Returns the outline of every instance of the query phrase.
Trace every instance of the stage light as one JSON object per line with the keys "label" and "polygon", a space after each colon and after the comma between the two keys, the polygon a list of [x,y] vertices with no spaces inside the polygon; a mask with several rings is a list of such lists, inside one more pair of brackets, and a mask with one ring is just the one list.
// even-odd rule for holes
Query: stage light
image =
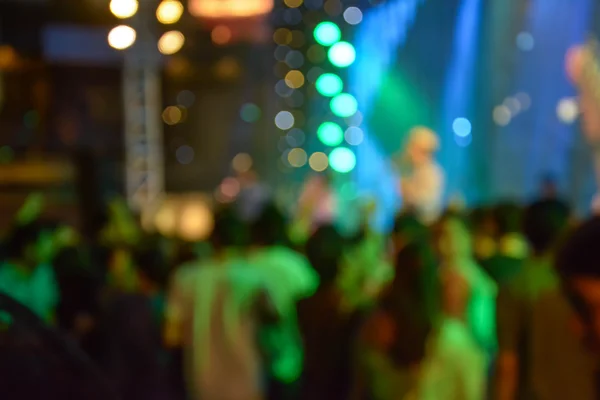
{"label": "stage light", "polygon": [[158,48],[161,53],[167,55],[171,55],[177,53],[183,46],[185,42],[185,36],[181,32],[177,31],[170,31],[164,33],[161,37],[158,42]]}
{"label": "stage light", "polygon": [[517,42],[517,47],[521,50],[527,52],[533,50],[535,43],[534,37],[528,32],[522,32],[520,33],[519,33],[516,40]]}
{"label": "stage light", "polygon": [[565,98],[560,100],[557,106],[557,114],[560,121],[566,124],[570,124],[574,122],[578,117],[580,112],[578,103],[576,98]]}
{"label": "stage light", "polygon": [[192,147],[191,147],[187,145],[183,145],[176,150],[176,158],[179,163],[182,164],[186,165],[191,163],[194,159],[195,153]]}
{"label": "stage light", "polygon": [[183,115],[182,111],[179,107],[175,106],[170,106],[166,107],[162,114],[162,118],[164,122],[165,123],[169,125],[175,125],[181,122],[183,117]]}
{"label": "stage light", "polygon": [[317,131],[317,135],[320,141],[325,145],[334,147],[340,145],[344,139],[344,133],[342,129],[338,124],[331,122],[323,122],[319,127]]}
{"label": "stage light", "polygon": [[463,138],[470,135],[472,130],[472,126],[469,120],[465,118],[456,118],[453,123],[453,130],[456,136],[463,137]]}
{"label": "stage light", "polygon": [[232,163],[232,167],[235,171],[239,173],[248,172],[252,168],[253,162],[252,158],[249,154],[245,153],[239,153],[233,158]]}
{"label": "stage light", "polygon": [[289,29],[285,28],[279,28],[274,32],[273,37],[274,42],[279,45],[288,45],[291,43],[292,39],[293,38],[292,33]]}
{"label": "stage light", "polygon": [[359,24],[362,20],[363,19],[363,15],[360,9],[356,7],[348,7],[344,12],[343,16],[346,22],[351,25],[355,25]]}
{"label": "stage light", "polygon": [[303,3],[303,0],[284,0],[285,5],[290,8],[296,8],[300,7]]}
{"label": "stage light", "polygon": [[295,50],[289,51],[285,58],[285,63],[291,68],[297,69],[301,67],[304,63],[304,58],[303,54],[299,51]]}
{"label": "stage light", "polygon": [[356,57],[356,53],[355,49],[353,45],[347,42],[338,42],[331,47],[328,52],[328,56],[331,63],[335,66],[342,68],[347,67],[354,63]]}
{"label": "stage light", "polygon": [[530,108],[531,104],[531,99],[530,97],[527,93],[521,92],[516,95],[515,94],[515,99],[519,101],[520,105],[520,108],[524,111],[528,110]]}
{"label": "stage light", "polygon": [[123,50],[131,46],[135,43],[136,37],[136,31],[132,28],[125,25],[121,25],[114,28],[109,32],[108,37],[108,42],[110,46],[118,50]]}
{"label": "stage light", "polygon": [[337,116],[344,118],[350,117],[357,112],[358,106],[356,99],[351,94],[343,93],[336,96],[331,100],[330,105],[331,111]]}
{"label": "stage light", "polygon": [[159,22],[163,24],[173,24],[179,21],[184,11],[184,6],[180,1],[176,0],[163,0],[158,7],[156,12],[156,16]]}
{"label": "stage light", "polygon": [[245,122],[252,123],[258,121],[261,115],[261,110],[256,104],[250,103],[245,103],[241,108],[240,112],[240,116]]}
{"label": "stage light", "polygon": [[321,172],[327,169],[329,163],[328,158],[326,154],[321,152],[316,152],[311,155],[309,159],[309,165],[313,170],[317,172]]}
{"label": "stage light", "polygon": [[512,116],[510,110],[505,105],[501,105],[494,108],[493,114],[493,118],[495,123],[500,126],[505,126],[509,124],[512,118]]}
{"label": "stage light", "polygon": [[515,97],[508,97],[504,100],[503,105],[505,106],[509,109],[512,115],[515,115],[521,111],[521,104],[519,100]]}
{"label": "stage light", "polygon": [[314,36],[316,41],[320,44],[324,46],[330,46],[334,44],[340,40],[341,36],[341,32],[339,28],[335,23],[331,22],[322,22],[318,24],[314,30]]}
{"label": "stage light", "polygon": [[356,164],[356,157],[354,153],[349,149],[344,147],[338,147],[332,151],[329,155],[329,164],[333,170],[342,173],[347,173],[353,170]]}
{"label": "stage light", "polygon": [[254,17],[269,14],[273,8],[274,4],[273,0],[196,0],[190,0],[188,3],[188,11],[194,16],[209,19],[221,19]]}
{"label": "stage light", "polygon": [[305,134],[302,130],[297,128],[292,128],[288,133],[286,137],[289,144],[294,147],[299,147],[303,145],[305,140]]}
{"label": "stage light", "polygon": [[288,154],[288,161],[290,165],[294,167],[299,168],[303,166],[307,163],[307,153],[301,148],[293,148]]}
{"label": "stage light", "polygon": [[316,88],[319,93],[324,96],[328,97],[332,97],[339,94],[343,89],[343,83],[342,79],[338,76],[332,73],[327,73],[321,75],[316,81]]}
{"label": "stage light", "polygon": [[214,28],[211,32],[211,38],[214,43],[220,45],[224,45],[228,43],[231,39],[232,35],[230,28],[224,25],[219,25]]}
{"label": "stage light", "polygon": [[276,115],[275,120],[275,124],[279,129],[283,130],[287,130],[293,127],[295,122],[294,117],[289,111],[281,111]]}
{"label": "stage light", "polygon": [[305,78],[304,76],[300,71],[296,70],[292,70],[287,73],[285,77],[285,81],[286,83],[290,88],[297,89],[303,86],[305,82]]}
{"label": "stage light", "polygon": [[344,135],[345,139],[348,144],[356,146],[360,145],[363,141],[364,137],[364,132],[359,127],[353,126],[347,129]]}
{"label": "stage light", "polygon": [[139,5],[137,0],[111,0],[109,7],[112,14],[116,17],[122,19],[130,18],[136,14]]}

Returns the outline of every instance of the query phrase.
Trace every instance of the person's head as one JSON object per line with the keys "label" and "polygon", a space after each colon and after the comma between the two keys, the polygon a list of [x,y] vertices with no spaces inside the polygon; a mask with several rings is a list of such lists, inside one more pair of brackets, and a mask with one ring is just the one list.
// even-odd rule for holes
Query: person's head
{"label": "person's head", "polygon": [[439,139],[436,133],[427,127],[419,126],[411,130],[406,149],[406,153],[411,164],[417,166],[428,162],[432,159],[434,154],[439,148]]}
{"label": "person's head", "polygon": [[337,278],[345,246],[345,240],[335,228],[333,225],[323,225],[316,230],[308,240],[305,247],[306,256],[320,278],[321,286],[327,286],[333,284]]}
{"label": "person's head", "polygon": [[506,235],[520,232],[522,227],[522,210],[519,205],[511,202],[506,202],[496,206],[493,211],[494,219],[497,230],[497,235],[501,237]]}
{"label": "person's head", "polygon": [[252,225],[251,231],[253,244],[259,246],[287,245],[289,242],[287,231],[288,224],[284,215],[275,204],[269,203],[264,208],[257,219]]}
{"label": "person's head", "polygon": [[214,225],[211,237],[211,241],[214,247],[217,251],[226,248],[241,248],[249,244],[249,236],[247,226],[239,217],[233,208],[229,207],[226,207],[216,211],[214,218]]}
{"label": "person's head", "polygon": [[396,365],[407,367],[419,363],[425,355],[426,344],[439,308],[439,290],[437,268],[431,249],[427,242],[415,241],[404,247],[398,254],[395,261],[396,275],[388,291],[382,297],[382,308],[393,320],[402,337],[393,344],[391,354]]}
{"label": "person's head", "polygon": [[143,292],[151,292],[164,289],[167,285],[169,270],[168,261],[161,249],[152,241],[148,241],[140,246],[134,251],[133,258],[133,268],[135,269],[137,277],[137,288]]}
{"label": "person's head", "polygon": [[50,239],[44,233],[43,227],[37,223],[31,223],[26,225],[17,227],[9,236],[7,243],[7,258],[12,261],[20,263],[33,268],[41,262],[40,249],[45,247],[45,241]]}
{"label": "person's head", "polygon": [[523,231],[535,255],[542,255],[551,251],[557,242],[562,236],[568,226],[569,218],[569,210],[567,206],[558,201],[544,200],[533,203],[526,208],[523,219]]}
{"label": "person's head", "polygon": [[447,213],[438,221],[438,233],[437,248],[441,257],[445,261],[454,261],[467,259],[473,257],[472,238],[469,224],[466,218],[460,214],[454,213]]}
{"label": "person's head", "polygon": [[541,180],[541,197],[544,199],[554,199],[558,197],[558,186],[556,178],[553,174],[549,173],[543,176]]}
{"label": "person's head", "polygon": [[394,249],[397,253],[399,251],[407,245],[413,242],[427,239],[430,235],[428,227],[423,224],[417,217],[415,214],[409,213],[401,213],[396,216],[392,233],[392,238]]}
{"label": "person's head", "polygon": [[585,330],[586,341],[600,354],[600,247],[597,242],[600,237],[600,217],[595,217],[576,229],[562,245],[556,257],[556,266],[566,293],[578,315]]}

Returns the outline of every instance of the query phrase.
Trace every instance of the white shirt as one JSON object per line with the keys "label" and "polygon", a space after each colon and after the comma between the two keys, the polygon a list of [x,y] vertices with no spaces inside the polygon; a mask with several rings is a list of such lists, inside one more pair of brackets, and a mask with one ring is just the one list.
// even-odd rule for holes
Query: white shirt
{"label": "white shirt", "polygon": [[262,398],[261,376],[262,368],[256,336],[258,327],[252,309],[258,294],[262,288],[261,276],[246,262],[240,258],[231,257],[225,261],[211,261],[200,264],[192,264],[182,267],[175,276],[170,292],[167,307],[167,318],[172,321],[180,321],[184,330],[184,345],[188,351],[188,379],[195,398],[206,400],[254,400]]}
{"label": "white shirt", "polygon": [[435,222],[442,212],[443,206],[443,195],[445,183],[445,177],[443,171],[439,165],[432,160],[430,163],[424,164],[413,169],[411,173],[401,178],[405,190],[402,194],[405,207],[414,209],[423,222],[428,224]]}
{"label": "white shirt", "polygon": [[486,380],[487,368],[486,357],[472,338],[468,327],[461,321],[449,318],[444,318],[437,333],[433,335],[428,347],[426,357],[421,367],[418,389],[404,400],[484,400],[486,396]]}

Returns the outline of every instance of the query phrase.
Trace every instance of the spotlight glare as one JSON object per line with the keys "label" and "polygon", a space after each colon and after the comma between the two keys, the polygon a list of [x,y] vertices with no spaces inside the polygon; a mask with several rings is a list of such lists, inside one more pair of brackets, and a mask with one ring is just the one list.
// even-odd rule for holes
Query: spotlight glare
{"label": "spotlight glare", "polygon": [[136,31],[132,28],[126,25],[121,25],[114,28],[109,32],[108,37],[108,42],[110,46],[118,50],[123,50],[131,46],[135,43],[136,37]]}
{"label": "spotlight glare", "polygon": [[360,23],[362,21],[363,17],[362,11],[359,8],[355,7],[350,7],[345,10],[343,15],[344,19],[348,24],[352,25],[356,25]]}
{"label": "spotlight glare", "polygon": [[339,41],[341,37],[341,32],[339,28],[335,23],[326,21],[318,24],[314,30],[314,36],[316,41],[320,44],[324,46],[330,46]]}
{"label": "spotlight glare", "polygon": [[343,89],[343,83],[342,79],[338,76],[332,73],[327,73],[321,75],[316,81],[316,87],[318,92],[322,95],[327,97],[331,97],[339,94]]}
{"label": "spotlight glare", "polygon": [[354,153],[350,149],[343,147],[338,147],[332,151],[329,155],[329,164],[334,171],[342,173],[347,173],[353,170],[356,164],[356,157]]}
{"label": "spotlight glare", "polygon": [[342,68],[347,67],[354,63],[356,57],[356,53],[355,49],[353,45],[347,42],[338,42],[332,46],[329,50],[328,55],[330,61],[334,66]]}
{"label": "spotlight glare", "polygon": [[181,32],[177,31],[169,31],[164,33],[161,37],[158,42],[158,48],[161,53],[165,55],[171,55],[177,53],[183,46],[185,42],[185,36]]}
{"label": "spotlight glare", "polygon": [[557,108],[557,114],[560,121],[566,124],[570,124],[576,121],[579,115],[579,106],[576,98],[564,98],[559,101]]}
{"label": "spotlight glare", "polygon": [[156,16],[159,22],[163,24],[173,24],[179,21],[184,11],[184,6],[180,1],[176,0],[163,0],[158,7],[156,12]]}
{"label": "spotlight glare", "polygon": [[326,154],[321,152],[316,152],[311,155],[309,159],[309,165],[313,170],[317,172],[321,172],[327,169],[329,162],[328,158]]}
{"label": "spotlight glare", "polygon": [[453,123],[453,130],[456,136],[463,137],[463,138],[470,135],[472,130],[472,126],[469,120],[465,118],[456,118]]}
{"label": "spotlight glare", "polygon": [[505,105],[501,105],[494,108],[493,114],[493,118],[495,123],[500,126],[504,126],[508,125],[511,121],[512,117],[510,110]]}
{"label": "spotlight glare", "polygon": [[275,124],[279,129],[283,130],[287,130],[293,127],[294,125],[295,120],[293,115],[288,111],[281,111],[276,115],[275,120]]}
{"label": "spotlight glare", "polygon": [[317,131],[317,135],[320,141],[327,146],[332,146],[332,147],[340,145],[344,139],[344,133],[342,129],[338,124],[331,122],[325,122],[320,125]]}
{"label": "spotlight glare", "polygon": [[346,118],[350,117],[356,113],[358,108],[358,104],[355,98],[351,94],[343,93],[336,96],[331,100],[330,105],[331,110],[335,115],[339,117]]}
{"label": "spotlight glare", "polygon": [[124,19],[129,18],[135,15],[138,9],[138,0],[111,0],[109,7],[112,14],[116,17],[120,19]]}

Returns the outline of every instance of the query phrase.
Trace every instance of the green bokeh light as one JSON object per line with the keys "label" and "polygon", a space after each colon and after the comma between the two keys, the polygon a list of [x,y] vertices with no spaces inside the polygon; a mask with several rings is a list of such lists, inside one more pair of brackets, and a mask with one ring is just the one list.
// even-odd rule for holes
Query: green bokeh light
{"label": "green bokeh light", "polygon": [[329,163],[332,169],[338,172],[343,173],[347,173],[351,171],[355,168],[356,164],[356,157],[354,153],[350,149],[343,147],[338,147],[332,151],[329,155]]}
{"label": "green bokeh light", "polygon": [[357,112],[358,106],[357,100],[351,94],[343,93],[336,96],[331,100],[330,105],[331,111],[337,116],[344,118],[351,117]]}
{"label": "green bokeh light", "polygon": [[342,68],[350,66],[355,61],[356,57],[356,53],[355,49],[353,45],[347,42],[338,42],[331,47],[328,52],[328,56],[331,63],[335,66]]}
{"label": "green bokeh light", "polygon": [[343,142],[344,138],[344,133],[342,129],[338,124],[331,122],[325,122],[320,125],[317,131],[317,135],[320,141],[324,144],[328,146],[337,146]]}
{"label": "green bokeh light", "polygon": [[338,76],[332,73],[325,73],[318,78],[316,82],[316,87],[319,93],[324,96],[329,97],[335,96],[340,93],[343,89],[343,83],[342,79]]}
{"label": "green bokeh light", "polygon": [[261,109],[256,105],[252,103],[245,103],[241,108],[240,113],[240,117],[246,122],[251,123],[255,122],[259,120],[261,116]]}
{"label": "green bokeh light", "polygon": [[337,42],[341,39],[341,32],[339,27],[335,23],[331,22],[322,22],[317,25],[314,31],[314,36],[316,41],[320,44],[324,46],[330,46]]}

